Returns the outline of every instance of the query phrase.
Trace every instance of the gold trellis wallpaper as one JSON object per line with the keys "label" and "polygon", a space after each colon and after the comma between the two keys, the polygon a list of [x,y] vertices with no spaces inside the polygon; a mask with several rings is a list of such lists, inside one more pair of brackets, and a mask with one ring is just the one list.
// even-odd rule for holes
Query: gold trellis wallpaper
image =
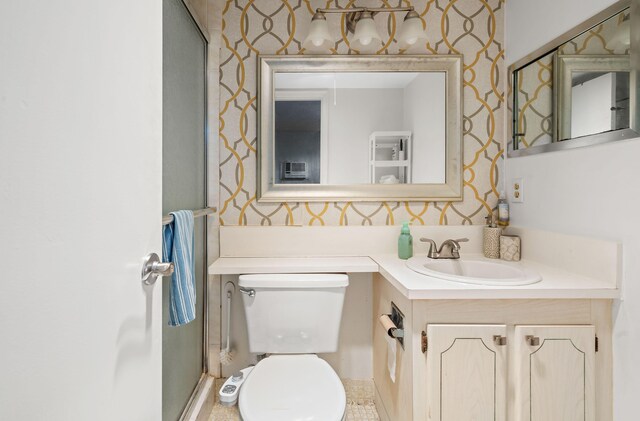
{"label": "gold trellis wallpaper", "polygon": [[625,10],[598,25],[559,47],[558,54],[565,54],[584,55],[588,54],[607,55],[612,55],[629,54],[629,47],[617,48],[608,44],[608,41],[612,39],[625,20],[625,18],[629,18],[629,11]]}
{"label": "gold trellis wallpaper", "polygon": [[[519,137],[519,149],[550,143],[552,139],[553,123],[553,84],[554,70],[553,61],[555,51],[522,68],[518,73],[518,109],[517,132],[525,134]],[[629,11],[623,11],[557,48],[557,55],[612,55],[629,54],[628,47],[618,48],[607,44],[612,39],[628,15]]]}
{"label": "gold trellis wallpaper", "polygon": [[552,142],[553,122],[553,52],[528,65],[518,72],[518,87],[517,91],[518,101],[517,132],[523,135],[518,137],[519,149],[551,143]]}
{"label": "gold trellis wallpaper", "polygon": [[[417,224],[479,224],[498,201],[499,165],[502,158],[504,105],[503,20],[504,0],[420,0],[416,1],[354,0],[229,0],[224,3],[220,68],[220,224],[228,225],[392,225],[407,221]],[[307,34],[313,11],[319,7],[347,7],[355,4],[359,6],[382,7],[413,5],[422,18],[429,36],[429,42],[405,52],[412,54],[462,54],[464,58],[464,202],[394,202],[360,203],[354,202],[259,204],[256,200],[256,58],[258,54],[304,54],[301,44]],[[405,14],[377,14],[375,20],[384,42],[377,54],[402,54],[394,37],[398,24]],[[334,15],[328,18],[336,42],[332,54],[357,54],[348,47],[348,39],[341,29],[341,18]]]}

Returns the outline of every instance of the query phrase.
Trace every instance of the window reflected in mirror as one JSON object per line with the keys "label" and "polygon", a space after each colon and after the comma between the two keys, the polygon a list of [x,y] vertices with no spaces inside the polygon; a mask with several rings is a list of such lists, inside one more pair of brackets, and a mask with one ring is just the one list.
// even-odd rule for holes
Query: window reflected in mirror
{"label": "window reflected in mirror", "polygon": [[310,98],[306,100],[292,100],[276,99],[275,106],[275,155],[278,165],[276,169],[279,173],[278,183],[307,183],[316,184],[320,183],[321,167],[321,114],[322,101]]}

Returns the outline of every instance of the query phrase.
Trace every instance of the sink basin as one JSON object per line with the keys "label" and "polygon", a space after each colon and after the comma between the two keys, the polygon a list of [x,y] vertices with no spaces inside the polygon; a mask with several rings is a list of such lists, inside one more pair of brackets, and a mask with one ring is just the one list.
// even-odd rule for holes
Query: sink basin
{"label": "sink basin", "polygon": [[423,256],[416,256],[407,260],[406,265],[415,272],[444,280],[470,284],[497,286],[512,286],[533,284],[542,280],[541,276],[535,271],[526,267],[522,264],[517,262],[507,262],[481,257],[462,257],[458,259],[433,259]]}

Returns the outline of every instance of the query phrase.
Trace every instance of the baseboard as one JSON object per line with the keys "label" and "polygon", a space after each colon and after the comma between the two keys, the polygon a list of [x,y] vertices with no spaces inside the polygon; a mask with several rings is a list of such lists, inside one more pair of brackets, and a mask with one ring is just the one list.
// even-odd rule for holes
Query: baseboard
{"label": "baseboard", "polygon": [[375,390],[374,402],[380,421],[391,421],[391,420],[387,413],[383,403],[377,387],[374,381],[374,392]]}

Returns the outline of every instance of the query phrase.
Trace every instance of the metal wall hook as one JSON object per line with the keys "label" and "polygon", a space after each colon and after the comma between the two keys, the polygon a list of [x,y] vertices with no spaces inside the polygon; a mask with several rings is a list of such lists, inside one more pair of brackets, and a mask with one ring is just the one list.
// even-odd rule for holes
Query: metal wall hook
{"label": "metal wall hook", "polygon": [[150,285],[154,284],[159,276],[166,276],[171,275],[174,271],[174,263],[170,262],[162,262],[156,253],[151,253],[144,257],[141,275],[142,280],[146,285]]}
{"label": "metal wall hook", "polygon": [[232,282],[231,281],[227,281],[225,284],[224,289],[226,292],[230,292],[235,293],[236,289],[236,285]]}

